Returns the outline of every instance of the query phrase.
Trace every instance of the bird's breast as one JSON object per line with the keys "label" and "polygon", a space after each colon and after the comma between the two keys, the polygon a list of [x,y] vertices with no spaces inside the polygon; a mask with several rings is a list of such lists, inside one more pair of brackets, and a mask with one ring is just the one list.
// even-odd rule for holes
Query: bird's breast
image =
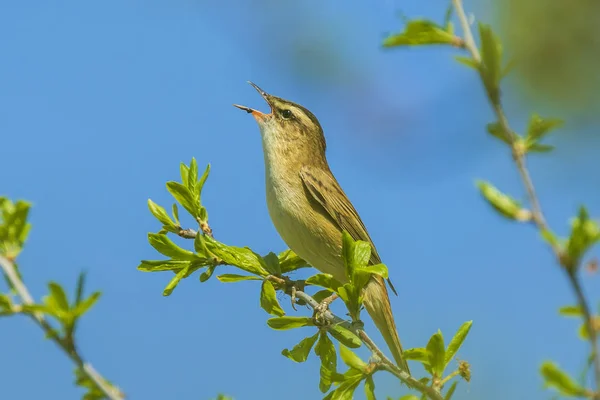
{"label": "bird's breast", "polygon": [[279,234],[290,249],[313,266],[322,272],[331,274],[339,280],[345,280],[344,267],[341,257],[341,234],[329,219],[324,216],[321,210],[316,210],[314,202],[309,201],[308,195],[298,171],[293,171],[289,174],[267,167],[266,172],[266,194],[269,213],[275,227]]}

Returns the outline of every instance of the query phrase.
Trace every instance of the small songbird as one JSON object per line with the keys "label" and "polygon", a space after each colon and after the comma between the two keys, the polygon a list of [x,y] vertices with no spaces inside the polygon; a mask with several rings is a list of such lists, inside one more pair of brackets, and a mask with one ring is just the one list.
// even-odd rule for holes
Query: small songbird
{"label": "small songbird", "polygon": [[[266,195],[269,214],[276,229],[290,249],[320,271],[331,275],[342,283],[347,282],[344,263],[341,254],[343,229],[354,239],[368,242],[372,249],[370,265],[381,263],[378,253],[359,215],[330,170],[325,154],[326,144],[322,128],[316,117],[307,109],[297,104],[268,94],[253,83],[249,82],[262,96],[271,108],[271,112],[267,114],[245,106],[234,105],[253,115],[258,123],[261,132],[266,174]],[[364,289],[364,305],[389,347],[398,366],[408,372],[408,366],[402,355],[402,348],[397,332],[385,283],[381,277],[374,275]]]}

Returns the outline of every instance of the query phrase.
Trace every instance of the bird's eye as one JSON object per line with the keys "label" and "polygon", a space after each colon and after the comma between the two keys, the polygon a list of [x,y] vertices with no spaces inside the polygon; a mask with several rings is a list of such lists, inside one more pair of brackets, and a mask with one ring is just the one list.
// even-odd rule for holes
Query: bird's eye
{"label": "bird's eye", "polygon": [[292,117],[293,114],[292,113],[289,109],[286,109],[282,111],[281,114],[284,119],[288,119]]}

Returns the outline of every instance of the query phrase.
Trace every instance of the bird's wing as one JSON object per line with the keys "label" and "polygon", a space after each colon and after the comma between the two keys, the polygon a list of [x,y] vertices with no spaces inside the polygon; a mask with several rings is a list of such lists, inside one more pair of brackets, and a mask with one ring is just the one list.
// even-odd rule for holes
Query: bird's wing
{"label": "bird's wing", "polygon": [[[368,233],[366,228],[356,210],[348,198],[331,172],[323,170],[319,168],[303,166],[300,172],[301,178],[307,190],[314,201],[322,207],[323,213],[334,221],[338,226],[341,231],[346,230],[351,237],[355,240],[360,240],[369,243],[371,247],[371,254],[370,263],[375,264],[382,263],[374,244]],[[388,282],[393,292],[396,293],[394,288],[388,278]]]}

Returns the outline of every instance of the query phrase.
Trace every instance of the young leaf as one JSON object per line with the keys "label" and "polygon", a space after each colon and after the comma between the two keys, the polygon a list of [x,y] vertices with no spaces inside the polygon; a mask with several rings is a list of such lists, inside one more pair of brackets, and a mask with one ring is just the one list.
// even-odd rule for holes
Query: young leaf
{"label": "young leaf", "polygon": [[309,267],[309,265],[292,251],[288,249],[278,255],[281,272],[286,273],[302,268]]}
{"label": "young leaf", "polygon": [[567,261],[567,269],[573,269],[579,265],[584,254],[588,251],[591,246],[600,241],[600,229],[597,223],[589,218],[589,216],[585,207],[581,207],[578,215],[573,222],[570,236],[567,243],[566,251],[568,256]]}
{"label": "young leaf", "polygon": [[177,203],[174,203],[172,207],[172,212],[174,220],[176,226],[178,226],[180,225],[179,214],[178,210]]}
{"label": "young leaf", "polygon": [[76,286],[76,293],[75,300],[74,304],[76,305],[80,303],[82,300],[85,287],[86,273],[87,272],[83,271],[79,274]]}
{"label": "young leaf", "polygon": [[406,349],[403,354],[405,359],[408,360],[413,360],[418,361],[424,364],[429,365],[429,356],[426,348],[409,348],[411,349]]}
{"label": "young leaf", "polygon": [[479,67],[479,63],[470,57],[459,56],[455,56],[454,59],[462,64],[467,66],[471,68],[478,69]]}
{"label": "young leaf", "polygon": [[176,260],[184,260],[191,261],[199,259],[195,254],[187,250],[183,249],[178,246],[173,242],[165,235],[152,233],[148,233],[148,240],[152,247],[162,254]]}
{"label": "young leaf", "polygon": [[282,351],[282,355],[289,358],[294,361],[299,363],[307,360],[309,353],[319,336],[319,331],[315,335],[306,338],[301,341],[295,346],[291,350],[285,349]]}
{"label": "young leaf", "polygon": [[486,128],[487,128],[488,133],[505,143],[510,145],[511,144],[511,140],[509,136],[505,131],[501,125],[500,123],[496,122],[488,124],[487,124]]}
{"label": "young leaf", "polygon": [[371,374],[370,376],[366,378],[364,386],[365,394],[367,400],[376,400],[375,393],[375,384]]}
{"label": "young leaf", "polygon": [[491,101],[495,104],[499,101],[499,85],[502,69],[501,64],[502,52],[502,48],[498,40],[492,31],[490,25],[479,24],[479,30],[481,42],[481,53],[482,63],[480,67],[480,72]]}
{"label": "young leaf", "polygon": [[336,373],[337,363],[337,359],[334,344],[329,338],[326,332],[321,331],[317,344],[315,347],[315,354],[320,357],[321,361],[319,390],[323,393],[327,392],[331,386],[332,382],[332,378]]}
{"label": "young leaf", "polygon": [[445,397],[444,395],[444,400],[451,400],[452,397],[455,391],[458,381],[454,381],[446,393]]}
{"label": "young leaf", "polygon": [[544,119],[538,115],[534,113],[531,117],[529,123],[527,134],[527,138],[535,142],[542,138],[552,130],[559,127],[563,125],[563,121],[559,119],[552,118],[548,119]]}
{"label": "young leaf", "polygon": [[330,290],[336,292],[342,285],[341,283],[332,277],[332,275],[326,274],[317,274],[310,277],[306,280],[306,284],[308,284],[322,287]]}
{"label": "young leaf", "polygon": [[261,257],[248,248],[243,248],[231,246],[227,246],[215,240],[208,236],[204,236],[204,240],[207,248],[210,253],[222,260],[223,263],[234,266],[253,274],[265,277],[269,275],[269,273],[263,266],[264,262]]}
{"label": "young leaf", "polygon": [[191,161],[188,173],[188,177],[187,181],[182,182],[190,191],[195,198],[196,199],[200,199],[196,190],[196,184],[198,177],[198,168],[197,163],[195,158],[193,157]]}
{"label": "young leaf", "polygon": [[352,332],[344,327],[340,325],[332,325],[329,329],[329,333],[342,344],[350,348],[359,348],[362,344],[361,339]]}
{"label": "young leaf", "polygon": [[186,164],[182,163],[180,163],[180,168],[181,182],[184,184],[188,182],[189,168]]}
{"label": "young leaf", "polygon": [[306,317],[297,317],[285,316],[283,317],[278,317],[272,318],[267,321],[268,326],[276,330],[285,330],[298,328],[308,326],[315,326],[312,318]]}
{"label": "young leaf", "polygon": [[200,206],[195,200],[194,196],[187,187],[177,182],[171,181],[166,184],[168,190],[173,196],[177,201],[180,204],[194,217],[199,218]]}
{"label": "young leaf", "polygon": [[577,306],[564,306],[559,309],[559,314],[568,317],[582,317],[583,313],[580,306],[576,305]]}
{"label": "young leaf", "polygon": [[362,380],[364,375],[360,374],[351,374],[348,376],[344,375],[346,379],[342,381],[339,387],[327,395],[323,400],[353,400],[353,396],[354,392]]}
{"label": "young leaf", "polygon": [[339,347],[340,351],[340,356],[343,362],[350,367],[362,372],[366,370],[367,364],[363,361],[352,351],[341,343]]}
{"label": "young leaf", "polygon": [[558,366],[551,362],[544,362],[541,367],[540,371],[546,385],[550,387],[554,387],[556,389],[562,394],[566,396],[577,396],[584,397],[586,394],[586,390],[578,384],[565,372],[561,370]]}
{"label": "young leaf", "polygon": [[442,377],[445,367],[445,354],[444,341],[441,332],[438,331],[438,333],[434,334],[430,339],[427,345],[427,349],[429,364],[434,375],[438,377]]}
{"label": "young leaf", "polygon": [[168,284],[163,291],[163,296],[169,296],[180,281],[187,274],[188,270],[189,267],[184,267],[186,268],[181,269],[171,280]]}
{"label": "young leaf", "polygon": [[173,271],[177,272],[186,267],[190,265],[190,261],[172,260],[143,260],[137,268],[139,270],[145,272]]}
{"label": "young leaf", "polygon": [[408,394],[403,396],[398,400],[419,400],[419,396],[418,398],[416,395],[410,394]]}
{"label": "young leaf", "polygon": [[197,184],[197,189],[199,197],[198,198],[198,199],[201,204],[201,194],[205,183],[208,177],[210,172],[211,166],[212,165],[208,164],[204,171]]}
{"label": "young leaf", "polygon": [[236,282],[248,280],[261,280],[261,278],[254,276],[241,275],[231,274],[223,274],[218,276],[217,275],[217,279],[222,282],[227,283],[232,282]]}
{"label": "young leaf", "polygon": [[216,267],[215,265],[212,265],[208,267],[207,270],[202,273],[199,278],[200,282],[206,282],[213,274]]}
{"label": "young leaf", "polygon": [[320,303],[326,298],[332,295],[332,293],[330,290],[324,289],[322,290],[321,290],[312,295],[313,299],[319,303]]}
{"label": "young leaf", "polygon": [[279,304],[276,297],[276,292],[272,283],[268,280],[264,280],[262,285],[260,298],[260,302],[261,306],[264,310],[270,314],[282,317],[285,313]]}
{"label": "young leaf", "polygon": [[404,32],[390,36],[384,40],[383,45],[385,47],[407,46],[422,45],[437,45],[442,44],[457,45],[457,38],[452,34],[448,32],[442,27],[428,20],[414,20],[408,22]]}
{"label": "young leaf", "polygon": [[490,205],[503,216],[509,219],[525,222],[531,220],[531,212],[521,208],[520,204],[513,198],[501,192],[489,183],[482,181],[478,181],[477,184],[483,197],[487,200]]}
{"label": "young leaf", "polygon": [[155,203],[150,199],[148,199],[148,205],[149,209],[156,219],[157,218],[163,225],[175,228],[175,225],[168,215],[165,209]]}
{"label": "young leaf", "polygon": [[452,359],[460,348],[470,330],[472,325],[472,321],[468,321],[463,323],[454,336],[450,342],[446,350],[445,357],[445,361],[444,365],[447,366]]}
{"label": "young leaf", "polygon": [[65,311],[69,310],[69,303],[65,292],[63,288],[57,282],[51,282],[48,284],[50,292],[50,295],[54,303],[60,310]]}
{"label": "young leaf", "polygon": [[81,316],[84,314],[94,305],[101,295],[101,293],[99,292],[94,292],[86,299],[78,303],[73,310],[74,315],[77,317]]}
{"label": "young leaf", "polygon": [[263,257],[265,267],[266,267],[267,271],[274,275],[281,275],[281,270],[279,262],[277,255],[272,252],[270,252],[270,253]]}

